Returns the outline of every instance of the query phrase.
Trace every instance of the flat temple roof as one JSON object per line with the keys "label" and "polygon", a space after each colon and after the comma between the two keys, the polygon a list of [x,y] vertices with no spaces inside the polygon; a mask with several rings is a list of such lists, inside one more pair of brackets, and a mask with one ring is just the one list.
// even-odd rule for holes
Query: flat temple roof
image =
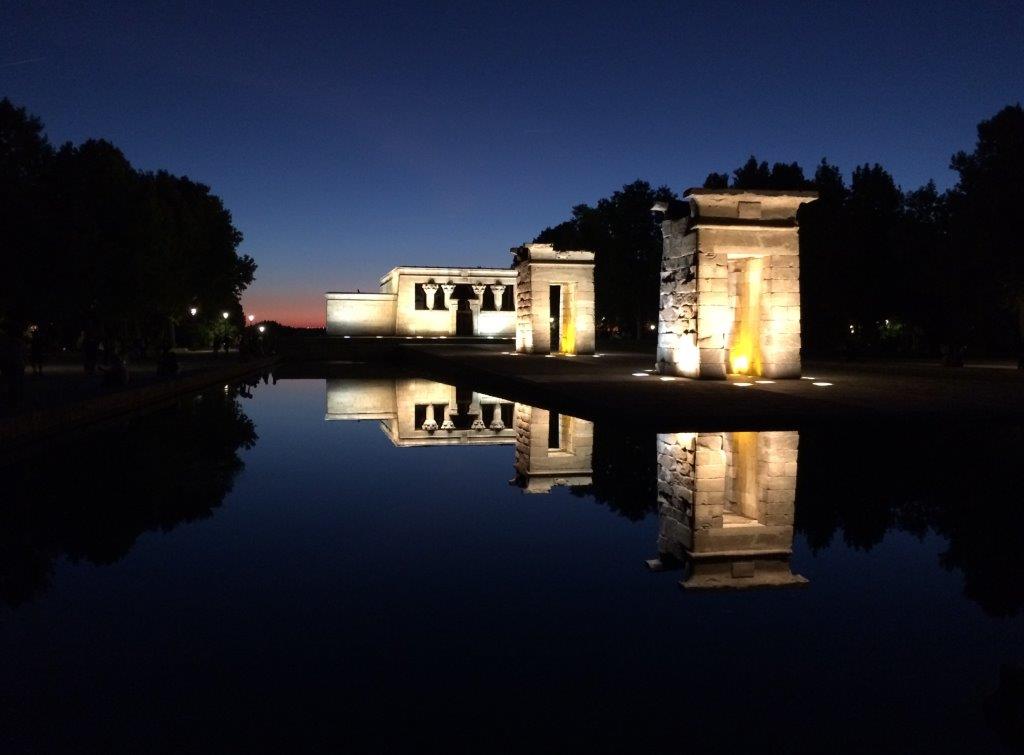
{"label": "flat temple roof", "polygon": [[737,188],[719,189],[696,187],[685,189],[683,196],[698,195],[736,195],[747,194],[773,196],[817,197],[818,193],[813,190],[788,190],[766,189],[741,189]]}

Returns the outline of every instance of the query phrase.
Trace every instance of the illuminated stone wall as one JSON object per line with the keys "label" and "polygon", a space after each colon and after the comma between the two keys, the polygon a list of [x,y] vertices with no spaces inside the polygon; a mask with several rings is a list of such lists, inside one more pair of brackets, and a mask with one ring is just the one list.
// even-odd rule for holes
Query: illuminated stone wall
{"label": "illuminated stone wall", "polygon": [[803,578],[792,573],[789,562],[792,548],[798,448],[798,432],[681,433],[658,434],[659,555],[664,560],[681,562],[687,566],[683,586],[707,588],[726,587],[781,586],[805,583]]}
{"label": "illuminated stone wall", "polygon": [[[512,250],[516,257],[517,288],[516,293],[516,350],[523,353],[545,353],[593,354],[595,345],[594,253],[585,251],[557,251],[549,244],[529,244]],[[550,288],[559,285],[561,306],[559,312],[551,312]],[[553,345],[551,335],[551,320],[558,317],[562,336],[560,342]]]}
{"label": "illuminated stone wall", "polygon": [[662,223],[663,241],[657,358],[659,373],[697,378],[723,378],[731,373],[770,378],[798,378],[800,374],[800,324],[799,245],[796,212],[801,204],[815,200],[814,192],[786,192],[690,189],[680,210],[672,210]]}
{"label": "illuminated stone wall", "polygon": [[[510,269],[487,268],[397,267],[388,272],[380,281],[380,293],[331,292],[326,294],[326,331],[328,335],[453,337],[460,335],[499,338],[513,338],[516,326],[515,299],[516,272]],[[465,318],[465,332],[459,332],[460,316]],[[459,299],[465,300],[465,311],[459,315]],[[484,309],[485,299],[493,304],[493,309]],[[500,308],[507,299],[513,304],[505,309]]]}
{"label": "illuminated stone wall", "polygon": [[326,293],[326,330],[329,335],[390,336],[395,334],[396,295],[387,293],[333,293]]}

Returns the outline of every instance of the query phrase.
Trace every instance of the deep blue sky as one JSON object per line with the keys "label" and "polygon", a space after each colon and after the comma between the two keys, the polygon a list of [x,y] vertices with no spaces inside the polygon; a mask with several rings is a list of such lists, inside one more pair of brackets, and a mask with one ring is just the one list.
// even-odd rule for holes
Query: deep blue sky
{"label": "deep blue sky", "polygon": [[849,172],[856,163],[881,162],[905,189],[934,178],[942,187],[951,184],[950,153],[974,145],[976,122],[1024,98],[1024,3],[776,3],[635,3],[218,3],[206,11],[175,3],[3,3],[0,7],[0,92],[43,118],[53,142],[108,137],[140,168],[162,168],[206,182],[226,201],[246,239],[244,249],[259,262],[258,280],[244,303],[258,315],[297,323],[322,322],[322,291],[375,288],[377,278],[395,264],[507,265],[508,249],[567,216],[572,205],[596,200],[637,177],[678,190],[700,183],[709,171],[733,170],[751,153],[770,161],[798,161],[811,171],[823,155]]}

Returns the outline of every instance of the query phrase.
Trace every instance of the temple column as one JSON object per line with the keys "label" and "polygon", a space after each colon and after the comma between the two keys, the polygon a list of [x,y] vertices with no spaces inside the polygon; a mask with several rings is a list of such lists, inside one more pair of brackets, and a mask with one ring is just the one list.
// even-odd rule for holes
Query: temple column
{"label": "temple column", "polygon": [[439,287],[437,283],[429,282],[421,285],[426,295],[426,305],[428,310],[434,310],[436,293]]}
{"label": "temple column", "polygon": [[487,286],[480,284],[474,284],[472,289],[477,299],[471,301],[471,307],[473,314],[473,327],[474,335],[477,335],[479,330],[479,316],[482,305],[482,298]]}
{"label": "temple column", "polygon": [[472,398],[468,413],[477,417],[472,423],[471,428],[475,431],[480,431],[484,430],[486,426],[482,418],[482,409],[479,400],[479,394],[474,392]]}
{"label": "temple column", "polygon": [[505,429],[505,425],[501,417],[500,404],[497,403],[493,405],[493,412],[491,421],[489,425],[490,429],[499,432]]}
{"label": "temple column", "polygon": [[503,284],[493,284],[489,286],[495,301],[495,309],[499,311],[502,309],[503,294],[507,286]]}
{"label": "temple column", "polygon": [[422,430],[431,433],[435,432],[438,428],[438,424],[435,419],[434,414],[434,408],[433,404],[427,404],[426,409],[426,414],[425,419],[421,427]]}
{"label": "temple column", "polygon": [[441,424],[440,428],[445,431],[450,432],[455,430],[455,426],[454,422],[451,417],[451,412],[450,407],[446,410],[446,415],[444,420]]}
{"label": "temple column", "polygon": [[450,282],[441,284],[443,295],[444,306],[449,313],[448,333],[452,335],[456,334],[456,314],[458,302],[452,298],[456,287],[455,283]]}

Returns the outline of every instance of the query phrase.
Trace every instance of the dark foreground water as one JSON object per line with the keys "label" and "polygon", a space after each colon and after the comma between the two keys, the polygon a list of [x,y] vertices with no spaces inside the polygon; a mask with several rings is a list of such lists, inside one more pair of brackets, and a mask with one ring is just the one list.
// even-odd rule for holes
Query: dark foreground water
{"label": "dark foreground water", "polygon": [[1024,713],[1024,521],[1021,504],[1024,436],[1018,428],[862,431],[845,426],[801,432],[637,434],[418,379],[288,380],[214,391],[4,466],[0,530],[0,752],[950,752],[1020,751]]}

